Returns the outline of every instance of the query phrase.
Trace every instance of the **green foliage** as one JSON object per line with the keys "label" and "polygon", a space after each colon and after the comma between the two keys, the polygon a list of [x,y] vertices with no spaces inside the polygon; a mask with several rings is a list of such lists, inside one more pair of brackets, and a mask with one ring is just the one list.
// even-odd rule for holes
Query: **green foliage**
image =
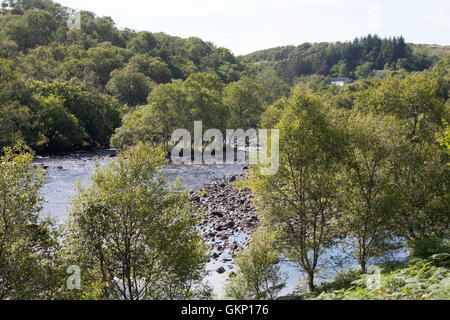
{"label": "green foliage", "polygon": [[285,96],[289,93],[290,89],[289,85],[277,76],[276,72],[271,68],[264,68],[260,71],[258,71],[255,77],[255,82],[261,85],[264,89],[262,93],[262,98],[266,105],[271,104],[280,98]]}
{"label": "green foliage", "polygon": [[450,156],[450,129],[449,125],[445,122],[446,128],[444,132],[438,136],[438,140],[441,146],[442,147],[446,150],[447,154],[449,154]]}
{"label": "green foliage", "polygon": [[406,268],[402,268],[389,272],[376,272],[355,277],[350,288],[332,291],[326,291],[320,294],[316,299],[323,300],[446,300],[450,299],[450,255],[447,253],[433,255],[427,259],[414,259]]}
{"label": "green foliage", "polygon": [[398,203],[398,199],[393,196],[393,182],[391,178],[394,172],[401,164],[398,160],[398,151],[405,137],[394,117],[382,117],[369,114],[356,114],[349,116],[347,128],[345,157],[343,159],[343,170],[339,178],[339,196],[337,204],[342,215],[339,221],[344,231],[344,236],[349,236],[355,240],[355,258],[359,261],[362,271],[366,272],[369,258],[373,257],[382,256],[389,247],[393,240],[388,228],[393,214]]}
{"label": "green foliage", "polygon": [[[218,120],[224,114],[226,107],[222,105],[221,93],[206,97],[204,92],[194,98],[195,82],[203,81],[193,74],[200,72],[217,75],[201,84],[209,90],[222,90],[223,82],[237,81],[246,65],[225,48],[219,48],[198,38],[182,39],[161,33],[139,32],[117,29],[112,19],[108,17],[98,17],[87,11],[81,11],[81,30],[68,30],[67,25],[68,14],[65,8],[50,0],[3,1],[0,19],[0,86],[0,115],[1,127],[0,146],[10,146],[18,143],[39,152],[67,151],[79,148],[107,146],[114,129],[120,124],[117,101],[102,95],[107,93],[116,98],[120,104],[131,106],[146,104],[148,95],[156,83],[166,84],[175,79],[189,79],[184,88],[194,100],[190,104],[198,104],[197,110],[192,110],[196,117],[204,112],[209,119],[198,119],[217,125],[225,125]],[[70,126],[65,133],[59,128],[55,139],[42,131],[50,120],[47,112],[41,112],[44,107],[48,109],[45,100],[51,95],[57,97],[64,105],[64,110],[57,107],[59,123],[65,122]],[[71,97],[64,92],[42,94],[36,91],[34,81],[41,81],[48,91],[64,91],[62,83],[69,83]],[[75,133],[73,141],[64,135],[69,132]],[[205,112],[208,103],[212,103],[212,110]],[[82,90],[74,88],[74,81]],[[80,143],[80,136],[84,130],[83,136]]]}
{"label": "green foliage", "polygon": [[338,168],[334,160],[339,157],[340,133],[333,123],[332,115],[319,99],[303,91],[299,87],[294,90],[290,98],[282,101],[285,105],[279,122],[276,127],[280,132],[279,171],[274,175],[261,175],[259,168],[253,168],[252,172],[251,187],[255,194],[259,217],[263,226],[279,232],[279,244],[281,252],[306,272],[308,277],[310,291],[314,289],[314,276],[318,268],[319,258],[324,249],[333,243],[333,227],[336,216],[332,206],[336,191],[336,176]]}
{"label": "green foliage", "polygon": [[[280,171],[274,176],[264,177],[258,175],[257,170],[252,182],[260,219],[283,233],[279,251],[293,261],[298,261],[304,252],[308,252],[299,263],[309,277],[310,289],[314,271],[314,259],[327,245],[338,239],[343,240],[359,262],[362,273],[367,272],[371,258],[386,258],[391,251],[400,247],[404,239],[414,241],[434,237],[448,237],[449,224],[448,169],[448,155],[445,145],[445,127],[448,116],[448,100],[445,59],[434,71],[405,75],[390,75],[383,79],[361,80],[343,88],[331,88],[323,77],[315,76],[299,78],[297,87],[288,99],[281,99],[268,108],[262,116],[261,126],[275,126],[280,129]],[[321,216],[320,223],[326,222],[323,231],[324,238],[317,242],[310,238],[318,224],[308,223],[308,211],[321,212],[316,207],[325,209],[326,215]],[[304,98],[300,92],[315,92],[315,97]],[[300,222],[294,223],[295,215],[301,216]],[[433,261],[443,260],[445,256],[438,256]],[[352,279],[350,274],[343,283]],[[288,243],[290,236],[295,240]],[[436,135],[441,145],[437,144]]]}
{"label": "green foliage", "polygon": [[281,98],[268,107],[267,108],[261,116],[261,120],[259,126],[261,128],[274,128],[277,124],[280,119],[285,106],[287,105],[286,98]]}
{"label": "green foliage", "polygon": [[448,194],[449,168],[445,165],[448,161],[448,155],[436,144],[436,134],[440,133],[443,127],[443,119],[448,119],[449,115],[448,110],[445,105],[445,94],[438,78],[431,77],[426,73],[416,75],[409,75],[404,78],[400,77],[388,77],[374,84],[360,94],[356,102],[356,108],[365,112],[371,111],[381,115],[393,115],[397,117],[400,129],[404,132],[403,144],[399,146],[395,157],[398,164],[397,169],[392,172],[392,180],[394,188],[390,191],[397,197],[398,203],[397,209],[391,208],[396,225],[400,226],[397,234],[408,239],[421,239],[431,237],[444,237],[448,234],[449,222],[448,212],[450,205]]}
{"label": "green foliage", "polygon": [[204,274],[204,266],[206,262],[205,249],[195,226],[197,222],[187,200],[188,195],[176,186],[170,187],[159,169],[164,163],[164,157],[161,150],[151,148],[147,145],[138,145],[118,157],[103,168],[98,168],[91,178],[91,184],[88,188],[79,187],[78,195],[73,199],[68,221],[63,229],[65,258],[67,263],[80,266],[85,283],[96,284],[82,288],[81,295],[89,298],[114,299],[174,299],[201,298],[205,288],[201,284]]}
{"label": "green foliage", "polygon": [[0,59],[1,74],[0,79],[1,86],[0,93],[0,147],[18,144],[42,152],[54,152],[71,150],[75,148],[99,146],[108,146],[109,138],[114,130],[120,123],[120,118],[117,101],[110,97],[99,94],[93,89],[80,84],[75,81],[63,82],[56,81],[51,84],[34,81],[25,82],[20,78],[20,74],[11,61]]}
{"label": "green foliage", "polygon": [[37,119],[36,129],[41,140],[30,144],[30,146],[40,151],[65,151],[88,146],[108,146],[109,138],[114,130],[120,123],[120,118],[117,101],[110,97],[98,94],[93,90],[84,86],[80,86],[75,80],[70,82],[56,82],[49,84],[37,82],[30,83],[31,89],[37,94],[33,103],[33,110]]}
{"label": "green foliage", "polygon": [[25,84],[20,78],[20,74],[19,73],[11,61],[4,59],[0,59],[0,147],[12,146],[13,145],[20,144],[24,145],[28,129],[31,127],[31,113],[28,106],[22,104],[19,100],[23,100],[27,94]]}
{"label": "green foliage", "polygon": [[161,58],[157,57],[151,57],[144,55],[134,55],[130,60],[129,65],[136,69],[138,72],[142,73],[150,78],[157,83],[166,83],[171,81],[172,75],[170,70],[166,62],[164,62]]}
{"label": "green foliage", "polygon": [[404,78],[400,77],[388,77],[369,88],[360,94],[356,103],[356,107],[360,109],[367,108],[378,113],[387,113],[395,115],[402,119],[410,119],[409,125],[411,128],[411,138],[416,138],[415,135],[421,133],[426,134],[433,130],[432,125],[441,125],[442,120],[445,116],[445,97],[436,78],[429,77],[425,74],[409,75]]}
{"label": "green foliage", "polygon": [[122,103],[131,106],[141,105],[145,103],[153,85],[151,79],[142,73],[134,71],[130,68],[126,68],[119,70],[114,70],[111,74],[111,79],[106,86],[107,91],[117,98]]}
{"label": "green foliage", "polygon": [[414,241],[409,244],[411,248],[411,256],[422,259],[427,259],[432,256],[439,253],[450,254],[450,239],[434,238],[429,238],[427,239],[423,239]]}
{"label": "green foliage", "polygon": [[34,168],[32,164],[33,154],[25,153],[19,148],[4,148],[0,157],[0,289],[0,299],[51,299],[57,297],[59,281],[59,267],[56,255],[57,251],[57,246],[54,235],[50,232],[51,224],[49,220],[40,220],[38,214],[42,205],[42,200],[40,196],[40,189],[46,179],[42,168]]}
{"label": "green foliage", "polygon": [[56,31],[57,24],[53,16],[49,12],[42,10],[30,10],[21,15],[10,15],[2,21],[4,25],[2,32],[6,38],[16,43],[21,51],[36,47],[38,45],[45,45],[51,42],[52,38],[52,34]]}
{"label": "green foliage", "polygon": [[429,54],[414,51],[410,46],[406,44],[402,36],[386,39],[381,39],[376,35],[369,35],[350,42],[322,43],[305,43],[298,46],[289,46],[272,48],[252,53],[245,57],[257,63],[265,63],[276,70],[280,78],[289,83],[293,83],[296,77],[315,74],[354,78],[365,77],[374,69],[378,70],[383,69],[386,65],[391,69],[398,69],[402,68],[410,71],[423,70],[431,66],[435,58]]}
{"label": "green foliage", "polygon": [[246,130],[252,128],[256,128],[262,113],[264,111],[262,98],[264,90],[264,88],[248,78],[244,78],[239,81],[229,84],[224,91],[224,103],[229,109],[229,115],[228,128],[240,128]]}
{"label": "green foliage", "polygon": [[237,273],[229,278],[228,282],[225,288],[226,298],[239,300],[246,299],[268,299],[273,300],[286,285],[286,275],[280,272],[278,253],[274,248],[274,244],[276,240],[275,235],[267,230],[260,230],[252,236],[252,240],[248,248],[240,252],[236,258]]}
{"label": "green foliage", "polygon": [[141,54],[145,54],[150,53],[153,48],[155,48],[157,43],[155,37],[149,32],[141,32],[133,38],[128,44],[128,48],[134,53]]}
{"label": "green foliage", "polygon": [[123,125],[119,128],[117,128],[115,133],[111,139],[111,144],[116,148],[120,150],[125,150],[135,145],[139,141],[146,141],[155,146],[160,145],[164,143],[165,135],[162,119],[164,119],[164,115],[160,113],[158,115],[158,110],[152,105],[138,106],[134,111],[127,114],[123,117]]}
{"label": "green foliage", "polygon": [[49,150],[60,151],[68,150],[73,146],[81,146],[85,133],[83,129],[79,124],[77,118],[73,115],[66,111],[61,100],[54,96],[50,96],[47,98],[42,98],[40,102],[41,108],[39,115],[40,121],[43,125],[41,132],[44,137],[44,148]]}
{"label": "green foliage", "polygon": [[185,128],[193,132],[194,121],[203,121],[204,128],[214,128],[225,129],[227,125],[228,108],[223,102],[223,94],[225,85],[219,77],[213,74],[193,74],[186,81],[177,80],[157,86],[148,97],[149,106],[141,107],[125,116],[123,126],[117,130],[111,141],[115,147],[121,148],[135,144],[141,141],[160,143],[167,146],[173,131],[179,128]]}
{"label": "green foliage", "polygon": [[[260,174],[260,167],[252,167],[250,184],[263,228],[256,233],[250,246],[237,257],[238,272],[227,284],[227,297],[252,299],[275,298],[286,282],[277,264],[279,255],[294,262],[307,274],[311,295],[324,290],[319,299],[449,299],[449,258],[448,239],[450,202],[449,130],[450,58],[447,48],[406,44],[403,37],[384,39],[372,35],[349,42],[305,44],[265,50],[237,58],[228,50],[194,37],[185,39],[164,34],[117,29],[112,19],[82,11],[81,30],[68,30],[66,9],[50,0],[3,0],[0,18],[0,148],[16,145],[40,152],[58,152],[112,145],[125,152],[105,168],[97,168],[90,187],[81,188],[72,205],[70,221],[64,226],[62,256],[50,221],[39,219],[39,189],[44,180],[41,169],[32,168],[32,155],[23,153],[21,149],[4,148],[0,166],[0,298],[9,299],[173,299],[210,297],[210,289],[200,284],[204,275],[205,251],[196,229],[195,215],[181,189],[169,186],[159,171],[164,162],[162,151],[140,143],[169,148],[170,133],[179,128],[191,129],[195,120],[202,120],[205,128],[278,128],[280,132],[280,169],[273,177]],[[338,239],[350,244],[363,273],[368,272],[371,258],[384,258],[400,241],[407,240],[413,249],[408,264],[383,264],[382,274],[361,274],[354,268],[338,273],[334,281],[315,289],[314,276],[320,268],[320,255]],[[80,265],[84,274],[82,291],[62,292],[62,265]],[[330,76],[361,79],[341,88],[330,84]],[[291,83],[296,85],[289,95]]]}

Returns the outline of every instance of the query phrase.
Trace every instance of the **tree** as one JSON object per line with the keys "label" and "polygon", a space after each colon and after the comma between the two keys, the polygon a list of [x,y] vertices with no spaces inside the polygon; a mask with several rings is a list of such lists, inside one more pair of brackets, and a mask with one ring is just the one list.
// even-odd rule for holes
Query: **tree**
{"label": "tree", "polygon": [[251,186],[256,196],[256,202],[259,217],[263,226],[278,232],[278,241],[281,252],[305,271],[308,276],[309,289],[314,291],[314,277],[320,265],[319,258],[324,249],[333,243],[335,232],[334,228],[336,217],[334,209],[336,190],[336,176],[338,172],[339,147],[341,142],[339,132],[334,126],[327,108],[323,106],[317,98],[296,88],[290,98],[285,101],[286,105],[280,121],[276,127],[280,132],[280,140],[279,171],[274,175],[261,175],[259,169],[252,170],[252,179]]}
{"label": "tree", "polygon": [[64,108],[63,102],[57,96],[50,96],[47,98],[42,98],[40,101],[41,110],[39,113],[40,131],[45,138],[45,149],[55,152],[67,151],[73,148],[82,146],[85,135],[86,134],[84,130],[79,124],[78,119]]}
{"label": "tree", "polygon": [[27,106],[22,106],[16,102],[7,102],[0,104],[0,147],[4,147],[18,144],[24,147],[28,147],[26,129],[31,128],[31,118],[29,110]]}
{"label": "tree", "polygon": [[152,105],[152,109],[145,108],[145,111],[149,111],[147,120],[160,122],[162,126],[162,140],[166,147],[170,140],[173,131],[179,128],[191,128],[191,122],[195,120],[191,119],[190,109],[192,106],[188,104],[183,81],[179,80],[175,80],[170,83],[157,86],[151,93],[148,98],[148,102]]}
{"label": "tree", "polygon": [[286,275],[280,271],[279,261],[278,257],[279,253],[275,249],[275,243],[276,239],[275,235],[267,230],[261,229],[252,235],[252,239],[250,244],[246,250],[239,253],[235,260],[237,268],[237,273],[230,277],[225,289],[226,297],[239,300],[252,299],[267,299],[274,300],[280,292],[286,285]]}
{"label": "tree", "polygon": [[341,60],[339,63],[330,68],[330,74],[335,77],[345,77],[349,76],[349,73],[347,63],[346,65],[345,61]]}
{"label": "tree", "polygon": [[400,127],[393,117],[376,116],[370,114],[354,114],[349,117],[347,126],[346,153],[342,174],[340,178],[339,197],[339,211],[343,214],[339,221],[344,237],[349,236],[348,241],[354,242],[355,251],[354,255],[360,265],[362,273],[366,273],[370,258],[382,256],[394,241],[390,232],[396,209],[398,205],[398,200],[395,196],[393,181],[394,174],[401,164],[398,154],[404,135]]}
{"label": "tree", "polygon": [[400,164],[392,177],[395,182],[395,188],[391,191],[399,196],[401,203],[395,214],[396,222],[392,224],[398,226],[395,233],[399,236],[415,240],[430,237],[441,237],[446,236],[449,224],[448,212],[450,205],[448,195],[448,185],[449,169],[447,165],[448,157],[436,142],[436,134],[440,133],[444,127],[443,120],[449,119],[448,109],[445,104],[446,92],[438,80],[425,74],[409,75],[403,79],[399,77],[388,77],[375,85],[362,92],[356,103],[356,108],[360,110],[370,110],[380,115],[395,115],[406,133],[403,140],[403,144],[397,155],[397,160]]}
{"label": "tree", "polygon": [[9,21],[5,27],[5,33],[8,38],[18,44],[20,50],[25,50],[31,48],[33,48],[38,45],[44,45],[51,42],[53,33],[57,27],[57,23],[50,13],[43,10],[30,10],[25,12],[23,16],[11,16]]}
{"label": "tree", "polygon": [[130,59],[130,63],[137,71],[142,73],[150,78],[157,83],[166,83],[170,82],[172,76],[169,68],[166,62],[164,62],[161,58],[157,57],[149,57],[146,55],[135,55]]}
{"label": "tree", "polygon": [[151,143],[152,146],[159,146],[163,144],[167,146],[166,134],[164,124],[166,121],[166,114],[159,114],[153,105],[145,105],[143,106],[138,106],[134,111],[127,114],[123,117],[123,125],[117,129],[115,133],[111,138],[111,145],[118,150],[125,150],[135,145],[139,142],[146,142]]}
{"label": "tree", "polygon": [[358,78],[365,78],[369,76],[373,70],[372,64],[368,62],[367,62],[364,64],[356,67],[355,73],[355,77]]}
{"label": "tree", "polygon": [[409,75],[404,78],[389,76],[385,79],[381,80],[378,84],[371,86],[360,94],[356,103],[358,109],[367,109],[377,113],[392,114],[404,120],[410,131],[409,140],[419,139],[420,140],[434,138],[434,132],[437,126],[442,126],[442,121],[446,116],[444,95],[437,80],[424,74],[418,75]]}
{"label": "tree", "polygon": [[285,106],[287,105],[286,99],[285,97],[276,101],[265,110],[265,111],[261,116],[261,120],[259,126],[261,128],[274,128],[280,120]]}
{"label": "tree", "polygon": [[128,67],[120,70],[114,70],[111,74],[111,78],[106,86],[107,91],[117,98],[122,103],[130,106],[134,106],[145,103],[150,92],[153,86],[153,83],[150,78],[139,72],[137,72],[132,68]]}
{"label": "tree", "polygon": [[136,37],[129,42],[128,47],[132,52],[140,54],[149,54],[154,47],[155,49],[155,47],[157,43],[155,37],[149,32],[140,32]]}
{"label": "tree", "polygon": [[17,44],[14,41],[3,39],[1,40],[0,41],[0,58],[11,59],[12,59],[18,55],[18,48]]}
{"label": "tree", "polygon": [[187,80],[183,81],[177,80],[170,83],[158,86],[150,95],[148,101],[153,105],[157,115],[164,115],[163,120],[164,130],[166,137],[166,141],[169,141],[171,133],[176,129],[181,128],[185,128],[193,132],[194,121],[203,121],[203,128],[217,128],[221,130],[225,129],[228,109],[223,105],[223,95],[224,85],[218,75],[198,73],[190,76]]}
{"label": "tree", "polygon": [[448,237],[450,225],[450,217],[448,213],[450,209],[450,200],[448,188],[448,181],[450,180],[449,155],[435,142],[433,143],[408,143],[404,145],[399,154],[399,158],[403,163],[395,173],[394,179],[396,188],[393,190],[400,201],[400,205],[396,208],[394,217],[393,232],[397,235],[409,240],[418,240],[436,237]]}
{"label": "tree", "polygon": [[[56,96],[63,102],[65,110],[75,116],[79,124],[86,133],[84,143],[90,146],[97,147],[99,146],[104,147],[108,146],[110,137],[114,131],[120,124],[119,104],[117,100],[109,96],[100,94],[95,90],[75,80],[67,82],[61,81],[57,81],[47,84],[39,82],[32,82],[33,91],[39,95],[47,98],[51,96]],[[39,113],[40,109],[38,106],[36,113]]]}
{"label": "tree", "polygon": [[204,128],[216,128],[220,130],[225,130],[226,124],[224,120],[228,115],[228,109],[223,103],[223,96],[224,84],[220,78],[214,74],[198,73],[190,76],[183,84],[183,89],[186,95],[188,105],[185,107],[189,108],[191,120],[189,124],[185,128],[193,128],[193,121],[202,121]]}
{"label": "tree", "polygon": [[450,126],[447,124],[449,123],[445,123],[446,126],[444,132],[438,135],[438,142],[439,142],[441,147],[445,150],[448,155],[450,155]]}
{"label": "tree", "polygon": [[245,130],[256,127],[260,120],[261,115],[264,110],[262,98],[264,90],[263,87],[248,78],[243,78],[237,82],[230,83],[224,90],[224,103],[229,109],[230,118],[228,122],[228,128],[240,128]]}
{"label": "tree", "polygon": [[271,68],[266,68],[266,69],[258,73],[255,79],[256,83],[260,84],[264,88],[263,95],[263,100],[267,106],[273,103],[277,100],[288,94],[290,89],[290,86],[278,77],[275,71]]}
{"label": "tree", "polygon": [[57,242],[50,231],[51,221],[39,219],[38,214],[42,206],[42,200],[40,194],[40,189],[46,179],[42,168],[34,168],[32,163],[33,155],[29,153],[24,153],[18,148],[4,148],[0,157],[0,287],[0,299],[4,300],[13,299],[48,299],[55,298],[62,283],[58,277]]}
{"label": "tree", "polygon": [[79,187],[78,195],[73,199],[69,215],[69,219],[63,230],[66,259],[70,264],[78,265],[82,271],[83,277],[90,285],[84,289],[83,295],[91,298],[140,300],[145,299],[175,299],[200,298],[204,288],[201,284],[204,274],[204,268],[206,261],[205,250],[196,227],[197,222],[194,213],[187,200],[187,195],[177,186],[169,186],[160,170],[165,161],[163,151],[141,144],[121,154],[104,168],[98,167],[91,178],[91,184],[87,188]]}
{"label": "tree", "polygon": [[194,121],[202,121],[204,128],[214,128],[225,129],[228,111],[223,102],[223,95],[224,85],[218,76],[211,74],[193,74],[186,81],[175,80],[170,83],[158,85],[151,93],[148,98],[149,106],[144,106],[133,111],[128,115],[124,117],[123,125],[112,138],[112,143],[117,147],[122,148],[142,142],[160,143],[167,148],[173,131],[180,128],[185,128],[193,132]]}
{"label": "tree", "polygon": [[0,59],[0,147],[12,146],[18,144],[22,144],[24,147],[27,146],[27,131],[32,125],[31,113],[28,107],[21,104],[27,91],[24,83],[20,78],[20,74],[14,65],[12,61],[5,59]]}
{"label": "tree", "polygon": [[109,42],[115,46],[121,47],[125,47],[125,44],[122,40],[119,35],[119,31],[115,26],[114,21],[109,17],[96,17],[92,12],[81,11],[81,26],[83,33],[89,36],[95,43],[102,42]]}
{"label": "tree", "polygon": [[94,80],[96,84],[100,86],[104,86],[109,81],[111,72],[122,67],[124,62],[124,58],[116,47],[107,48],[101,47],[90,48],[87,52],[87,56],[81,61],[87,70],[95,73],[95,77]]}

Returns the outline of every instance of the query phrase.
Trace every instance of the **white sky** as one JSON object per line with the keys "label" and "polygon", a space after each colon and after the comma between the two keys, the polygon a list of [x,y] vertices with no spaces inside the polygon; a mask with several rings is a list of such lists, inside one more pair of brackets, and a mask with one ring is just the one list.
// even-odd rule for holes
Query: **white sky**
{"label": "white sky", "polygon": [[220,46],[228,48],[238,55],[282,45],[297,45],[304,42],[339,41],[352,40],[357,37],[376,33],[381,36],[392,36],[403,35],[407,42],[450,45],[450,0],[444,0],[358,0],[176,0],[55,0],[63,5],[76,9],[91,11],[100,16],[111,16],[119,28],[128,28],[140,31],[163,32],[172,35],[185,37],[196,36]]}

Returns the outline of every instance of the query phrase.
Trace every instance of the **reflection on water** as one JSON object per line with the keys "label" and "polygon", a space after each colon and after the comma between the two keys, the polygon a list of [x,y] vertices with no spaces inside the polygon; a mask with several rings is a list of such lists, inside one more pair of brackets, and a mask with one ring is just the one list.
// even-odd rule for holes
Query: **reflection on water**
{"label": "reflection on water", "polygon": [[[89,184],[89,175],[94,172],[97,162],[101,167],[111,160],[110,156],[115,152],[106,150],[95,154],[80,154],[57,157],[37,158],[33,163],[44,166],[47,170],[47,179],[46,183],[42,189],[42,196],[46,201],[41,213],[44,215],[51,215],[58,223],[62,223],[67,211],[70,198],[75,195],[75,188],[78,181],[85,186]],[[209,183],[213,180],[237,174],[242,174],[244,165],[223,165],[167,165],[163,170],[169,181],[173,182],[178,178],[182,186],[190,191],[198,188],[205,184]],[[220,275],[214,271],[219,267],[217,262],[213,261],[206,266],[210,273],[206,280],[213,286],[215,292],[218,296],[222,296],[222,290],[223,284],[230,271],[229,268],[227,273]]]}
{"label": "reflection on water", "polygon": [[[42,214],[54,217],[58,223],[62,222],[67,213],[68,200],[75,194],[75,186],[78,180],[85,187],[88,183],[90,174],[94,172],[96,163],[102,166],[107,163],[114,152],[113,150],[105,150],[95,154],[79,154],[60,157],[37,158],[34,163],[46,167],[48,176],[42,191],[42,195],[46,201],[43,208]],[[216,179],[242,173],[244,165],[168,165],[163,169],[169,181],[173,182],[178,178],[181,184],[189,190],[194,190]],[[321,264],[326,266],[319,275],[323,278],[327,278],[333,275],[336,266],[345,267],[355,265],[355,260],[338,247],[334,247],[322,255]],[[235,270],[228,267],[232,264],[212,260],[206,265],[211,274],[206,279],[214,289],[215,294],[219,297],[223,297],[223,285],[230,272]],[[288,274],[287,288],[281,294],[287,294],[293,291],[299,276],[303,276],[297,267],[285,262],[281,262],[281,270]],[[227,271],[223,274],[219,274],[214,271],[222,265]],[[242,242],[245,235],[238,235],[230,239]],[[225,254],[221,259],[230,257]],[[405,257],[405,252],[400,255]]]}
{"label": "reflection on water", "polygon": [[[45,214],[51,214],[59,223],[67,214],[67,206],[71,196],[75,195],[75,187],[78,180],[85,187],[89,181],[89,175],[94,172],[96,163],[103,166],[111,159],[110,156],[115,152],[106,150],[97,153],[97,156],[90,154],[81,154],[59,157],[37,158],[34,162],[47,168],[47,180],[42,190],[42,195],[46,201],[42,213]],[[169,181],[173,182],[178,178],[181,184],[190,191],[198,188],[205,184],[210,182],[215,179],[243,173],[243,165],[223,165],[167,165],[163,171],[167,176]]]}

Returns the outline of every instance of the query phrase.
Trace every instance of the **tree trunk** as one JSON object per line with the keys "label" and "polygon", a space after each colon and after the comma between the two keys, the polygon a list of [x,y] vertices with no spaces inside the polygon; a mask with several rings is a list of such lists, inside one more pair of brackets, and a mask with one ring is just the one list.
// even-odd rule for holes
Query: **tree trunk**
{"label": "tree trunk", "polygon": [[366,259],[367,258],[363,257],[360,262],[361,271],[363,274],[367,273],[367,266]]}
{"label": "tree trunk", "polygon": [[308,276],[308,285],[310,292],[313,292],[315,288],[314,283],[314,273],[309,273]]}

